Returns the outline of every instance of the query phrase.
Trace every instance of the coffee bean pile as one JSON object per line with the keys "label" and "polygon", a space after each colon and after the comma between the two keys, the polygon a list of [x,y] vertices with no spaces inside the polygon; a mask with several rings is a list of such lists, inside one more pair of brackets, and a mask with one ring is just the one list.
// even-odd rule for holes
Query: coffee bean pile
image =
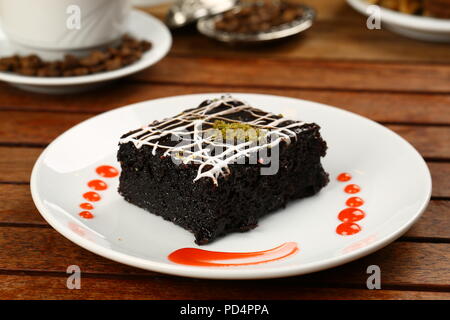
{"label": "coffee bean pile", "polygon": [[145,40],[139,41],[126,34],[122,38],[118,46],[108,48],[104,50],[94,50],[87,56],[79,58],[69,54],[65,56],[63,60],[51,61],[44,61],[39,56],[35,55],[22,56],[16,55],[9,57],[0,58],[0,71],[6,71],[28,76],[47,77],[63,77],[80,76],[119,69],[133,63],[141,58],[143,53],[147,51],[151,48],[151,43]]}
{"label": "coffee bean pile", "polygon": [[273,1],[267,1],[250,3],[243,6],[238,10],[234,10],[224,13],[222,18],[215,23],[216,30],[232,33],[242,33],[251,34],[269,31],[271,29],[278,26],[289,23],[302,17],[304,12],[302,8],[293,4],[287,2]]}

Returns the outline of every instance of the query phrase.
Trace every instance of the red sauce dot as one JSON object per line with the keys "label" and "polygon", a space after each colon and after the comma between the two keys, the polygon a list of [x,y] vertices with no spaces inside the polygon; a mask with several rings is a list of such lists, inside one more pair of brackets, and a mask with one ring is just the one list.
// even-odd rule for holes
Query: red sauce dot
{"label": "red sauce dot", "polygon": [[99,194],[91,191],[92,192],[87,192],[83,194],[83,197],[87,200],[93,202],[99,201],[101,198]]}
{"label": "red sauce dot", "polygon": [[350,174],[346,173],[342,173],[338,175],[337,180],[343,182],[345,182],[351,180],[352,176]]}
{"label": "red sauce dot", "polygon": [[80,216],[86,219],[90,219],[94,218],[94,216],[91,212],[87,211],[83,211],[79,213]]}
{"label": "red sauce dot", "polygon": [[100,180],[93,180],[89,181],[88,184],[87,184],[89,188],[99,191],[105,190],[107,189],[107,185],[104,181]]}
{"label": "red sauce dot", "polygon": [[349,184],[351,185],[347,185],[344,190],[346,193],[353,194],[360,192],[361,188],[358,185],[354,184]]}
{"label": "red sauce dot", "polygon": [[345,236],[348,235],[352,235],[358,233],[361,229],[361,228],[358,224],[349,222],[345,222],[341,224],[336,228],[336,233],[339,233],[337,234]]}
{"label": "red sauce dot", "polygon": [[96,170],[97,174],[103,177],[110,178],[116,177],[119,173],[117,169],[111,166],[105,165],[95,168],[97,169]]}
{"label": "red sauce dot", "polygon": [[94,206],[90,203],[82,203],[78,206],[81,208],[86,210],[90,210],[94,209]]}
{"label": "red sauce dot", "polygon": [[363,205],[364,204],[364,200],[358,197],[351,197],[346,201],[346,205],[350,207],[358,207]]}
{"label": "red sauce dot", "polygon": [[340,220],[344,222],[353,222],[358,221],[364,218],[365,216],[365,212],[359,209],[355,208],[346,208],[339,213],[338,218]]}

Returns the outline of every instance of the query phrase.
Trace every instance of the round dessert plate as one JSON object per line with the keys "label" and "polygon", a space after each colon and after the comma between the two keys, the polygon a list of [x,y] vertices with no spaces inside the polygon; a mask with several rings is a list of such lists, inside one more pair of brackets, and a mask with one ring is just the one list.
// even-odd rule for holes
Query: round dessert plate
{"label": "round dessert plate", "polygon": [[[137,10],[132,10],[129,20],[129,25],[127,33],[139,40],[146,40],[152,42],[152,48],[144,54],[141,59],[132,64],[116,70],[83,76],[71,77],[39,77],[25,76],[8,72],[0,72],[0,80],[7,82],[15,86],[29,91],[47,93],[66,93],[82,91],[97,87],[110,81],[116,79],[138,72],[156,63],[164,57],[168,52],[172,44],[172,39],[171,34],[167,27],[159,20],[148,14]],[[9,42],[4,34],[0,29],[0,57],[10,56],[17,53],[22,54],[30,54],[34,52],[31,49],[20,47]],[[50,59],[55,58],[54,53],[48,52],[37,52],[44,59]]]}
{"label": "round dessert plate", "polygon": [[[406,14],[381,7],[379,7],[382,27],[385,27],[390,30],[403,36],[419,40],[438,42],[450,42],[450,19],[442,19]],[[364,0],[347,0],[348,4],[363,15],[370,16],[369,7],[373,5]]]}
{"label": "round dessert plate", "polygon": [[[116,159],[119,137],[129,131],[158,120],[173,116],[186,109],[198,106],[203,100],[221,97],[222,93],[178,96],[148,101],[113,110],[84,121],[61,135],[46,148],[35,164],[31,178],[32,197],[39,211],[49,224],[69,240],[92,252],[115,261],[140,268],[181,276],[217,279],[251,279],[293,276],[322,270],[346,263],[376,251],[398,238],[418,219],[428,204],[431,192],[431,178],[428,168],[420,155],[409,143],[388,129],[364,117],[336,108],[313,102],[278,96],[236,93],[231,95],[263,110],[283,115],[287,118],[317,123],[322,127],[321,132],[329,147],[322,164],[330,177],[330,183],[315,196],[289,203],[287,207],[264,217],[256,228],[247,232],[230,234],[207,245],[199,246],[194,243],[194,236],[189,232],[125,201],[117,192],[120,165]],[[347,217],[350,221],[342,223],[342,211],[347,208]],[[198,266],[207,260],[210,266]],[[218,252],[213,254],[201,250]]]}

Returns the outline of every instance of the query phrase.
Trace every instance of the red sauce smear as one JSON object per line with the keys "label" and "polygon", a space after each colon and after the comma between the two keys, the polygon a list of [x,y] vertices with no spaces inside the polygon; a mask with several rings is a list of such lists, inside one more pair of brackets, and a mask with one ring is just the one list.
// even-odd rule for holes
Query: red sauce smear
{"label": "red sauce smear", "polygon": [[94,207],[91,203],[82,203],[78,206],[81,206],[79,207],[86,210],[90,210],[94,209]]}
{"label": "red sauce smear", "polygon": [[76,224],[72,222],[69,222],[68,225],[70,229],[76,233],[81,236],[85,236],[85,230],[83,228]]}
{"label": "red sauce smear", "polygon": [[112,178],[118,176],[119,172],[117,169],[111,166],[105,165],[103,165],[96,168],[96,170],[97,174],[103,177],[108,178]]}
{"label": "red sauce smear", "polygon": [[87,211],[83,211],[79,213],[80,216],[86,219],[90,219],[94,218],[94,216],[91,212]]}
{"label": "red sauce smear", "polygon": [[346,205],[350,207],[359,207],[363,205],[364,204],[364,200],[358,197],[351,197],[346,201]]}
{"label": "red sauce smear", "polygon": [[94,190],[101,191],[106,190],[108,186],[107,185],[104,181],[96,179],[97,180],[92,180],[87,183],[88,187]]}
{"label": "red sauce smear", "polygon": [[[174,263],[193,266],[238,266],[251,265],[269,262],[282,259],[294,254],[299,251],[297,244],[294,242],[288,242],[276,247],[268,250],[255,252],[222,252],[210,251],[194,248],[185,248],[179,249],[171,253],[167,258]],[[217,261],[225,261],[227,260],[245,260],[243,261],[238,261],[227,263]],[[253,258],[255,259],[248,260],[248,259]]]}
{"label": "red sauce smear", "polygon": [[355,208],[346,208],[339,213],[338,218],[340,220],[344,222],[353,222],[361,220],[365,217],[365,212],[359,209]]}
{"label": "red sauce smear", "polygon": [[337,180],[343,182],[350,181],[352,177],[350,174],[346,173],[342,173],[338,175]]}
{"label": "red sauce smear", "polygon": [[361,228],[358,224],[350,222],[345,222],[341,224],[336,228],[336,232],[340,235],[344,235],[344,236],[348,235],[352,235],[357,233],[362,230],[361,229]]}
{"label": "red sauce smear", "polygon": [[346,193],[353,194],[360,192],[361,188],[357,185],[355,184],[350,184],[346,186],[344,190]]}
{"label": "red sauce smear", "polygon": [[83,194],[83,197],[87,200],[93,202],[99,201],[101,199],[100,195],[96,192],[91,191]]}

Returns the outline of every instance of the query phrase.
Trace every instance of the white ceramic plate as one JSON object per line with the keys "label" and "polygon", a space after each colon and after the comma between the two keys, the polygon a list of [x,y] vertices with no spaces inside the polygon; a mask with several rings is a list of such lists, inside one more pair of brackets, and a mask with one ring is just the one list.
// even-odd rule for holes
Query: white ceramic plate
{"label": "white ceramic plate", "polygon": [[[441,19],[429,17],[425,17],[406,14],[380,7],[382,26],[392,31],[407,37],[420,40],[440,42],[450,42],[450,19]],[[364,0],[347,0],[348,4],[364,15],[368,16],[369,14],[368,9],[371,4]]]}
{"label": "white ceramic plate", "polygon": [[[169,117],[187,108],[195,107],[205,99],[219,97],[220,93],[179,96],[144,102],[110,111],[83,122],[64,133],[48,146],[36,162],[31,176],[31,189],[34,202],[45,219],[62,235],[84,248],[107,258],[136,267],[170,274],[201,278],[236,279],[269,278],[303,274],[336,266],[359,258],[383,247],[403,234],[419,217],[426,207],[431,193],[431,180],[429,171],[423,159],[411,145],[390,130],[366,118],[332,107],[308,101],[276,96],[238,93],[233,95],[265,110],[283,114],[289,118],[318,123],[322,128],[322,135],[330,147],[323,161],[324,167],[332,180],[317,196],[291,203],[285,208],[262,219],[257,228],[248,232],[229,235],[201,248],[206,250],[225,252],[252,252],[270,249],[289,242],[296,243],[300,251],[283,259],[254,265],[201,267],[178,264],[168,261],[168,255],[178,249],[189,247],[200,248],[195,244],[193,235],[181,228],[124,201],[117,192],[118,178],[100,178],[95,171],[99,165],[119,166],[116,160],[118,140],[122,134],[158,119]],[[348,183],[358,184],[362,189],[357,195],[366,201],[360,208],[366,212],[366,217],[358,223],[362,229],[354,235],[342,236],[335,232],[340,222],[337,217],[349,196],[343,190]],[[94,219],[85,219],[79,216],[82,193],[90,191],[86,183],[93,179],[102,179],[110,186],[106,191],[99,191],[103,200],[94,203]],[[335,179],[342,172],[350,173],[353,177],[350,182],[340,182]],[[236,263],[244,261],[237,258]]]}
{"label": "white ceramic plate", "polygon": [[[71,77],[60,77],[56,78],[48,77],[36,77],[24,76],[12,73],[4,72],[0,72],[0,80],[8,82],[13,85],[31,91],[47,93],[64,93],[80,91],[97,86],[109,81],[133,74],[146,68],[154,64],[163,58],[168,52],[172,43],[172,39],[171,34],[167,27],[159,20],[146,13],[137,10],[133,10],[130,15],[128,33],[137,39],[150,41],[152,44],[152,48],[142,56],[140,60],[130,65],[117,70],[83,76]],[[17,47],[10,43],[0,29],[0,56],[9,56],[17,53]],[[48,58],[43,56],[44,59]]]}

